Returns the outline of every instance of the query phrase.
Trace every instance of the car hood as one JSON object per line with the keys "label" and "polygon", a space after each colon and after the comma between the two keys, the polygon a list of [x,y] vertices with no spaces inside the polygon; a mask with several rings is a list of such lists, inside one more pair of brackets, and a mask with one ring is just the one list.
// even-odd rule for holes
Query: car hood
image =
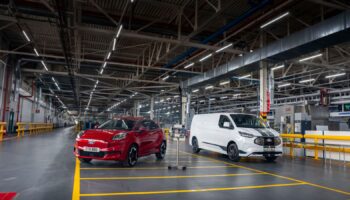
{"label": "car hood", "polygon": [[240,131],[252,134],[255,136],[272,137],[279,136],[279,133],[276,131],[270,128],[241,128],[240,126],[239,131]]}
{"label": "car hood", "polygon": [[81,139],[86,139],[103,140],[112,140],[112,138],[116,135],[127,131],[123,130],[116,130],[98,129],[89,129],[91,130],[86,130],[82,136],[81,135]]}

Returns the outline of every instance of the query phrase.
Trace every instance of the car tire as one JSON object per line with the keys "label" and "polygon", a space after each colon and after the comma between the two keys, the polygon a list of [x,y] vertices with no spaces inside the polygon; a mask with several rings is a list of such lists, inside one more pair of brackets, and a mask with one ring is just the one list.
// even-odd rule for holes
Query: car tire
{"label": "car tire", "polygon": [[136,165],[138,158],[138,150],[136,145],[131,145],[127,153],[127,157],[123,164],[124,164],[124,166],[132,167]]}
{"label": "car tire", "polygon": [[197,138],[194,137],[192,140],[192,149],[193,153],[199,153],[201,149],[199,147]]}
{"label": "car tire", "polygon": [[227,150],[227,154],[229,159],[234,162],[238,162],[240,160],[239,151],[239,150],[236,144],[234,143],[230,143],[228,146]]}
{"label": "car tire", "polygon": [[84,163],[90,163],[92,159],[86,158],[79,158],[80,161]]}
{"label": "car tire", "polygon": [[274,162],[277,158],[277,156],[264,156],[267,162]]}
{"label": "car tire", "polygon": [[155,154],[157,159],[160,160],[161,160],[165,157],[166,151],[166,147],[167,149],[166,144],[166,143],[167,142],[163,141],[160,146],[159,148],[159,152]]}

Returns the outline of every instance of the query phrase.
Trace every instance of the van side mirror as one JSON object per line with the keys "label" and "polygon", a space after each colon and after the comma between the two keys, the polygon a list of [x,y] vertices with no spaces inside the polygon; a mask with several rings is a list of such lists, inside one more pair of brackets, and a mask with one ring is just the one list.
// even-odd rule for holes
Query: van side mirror
{"label": "van side mirror", "polygon": [[231,129],[232,128],[230,124],[230,122],[224,122],[223,124],[223,128],[227,128]]}

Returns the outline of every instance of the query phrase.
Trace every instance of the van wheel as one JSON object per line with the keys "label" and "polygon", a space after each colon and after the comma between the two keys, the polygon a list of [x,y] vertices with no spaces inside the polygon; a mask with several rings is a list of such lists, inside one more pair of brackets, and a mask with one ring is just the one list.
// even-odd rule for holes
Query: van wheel
{"label": "van wheel", "polygon": [[198,141],[197,138],[193,138],[192,141],[192,149],[193,153],[199,153],[201,149],[200,149],[198,145]]}
{"label": "van wheel", "polygon": [[235,143],[232,143],[228,145],[227,152],[228,157],[231,161],[238,162],[240,160],[238,147],[237,146]]}
{"label": "van wheel", "polygon": [[127,157],[126,161],[124,161],[123,165],[125,166],[132,167],[136,165],[138,158],[137,146],[136,145],[132,145],[129,149],[128,154],[127,152]]}
{"label": "van wheel", "polygon": [[159,152],[155,154],[157,159],[160,160],[164,158],[166,153],[166,143],[167,142],[163,141],[159,148]]}
{"label": "van wheel", "polygon": [[265,156],[266,161],[270,162],[274,162],[277,158],[277,156],[266,156],[265,154],[264,158]]}

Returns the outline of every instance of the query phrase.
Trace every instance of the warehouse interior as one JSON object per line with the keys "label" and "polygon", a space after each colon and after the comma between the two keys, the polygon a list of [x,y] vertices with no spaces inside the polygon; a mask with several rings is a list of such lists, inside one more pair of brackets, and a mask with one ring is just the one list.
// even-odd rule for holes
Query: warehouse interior
{"label": "warehouse interior", "polygon": [[[0,8],[0,200],[21,199],[29,200],[54,199],[180,199],[278,199],[282,197],[289,199],[350,199],[350,1],[343,0],[111,0],[1,0]],[[126,167],[119,162],[94,159],[84,163],[76,153],[79,137],[88,131],[98,130],[100,125],[123,117],[154,121],[164,135],[167,151],[161,161],[150,155],[138,158],[136,166]],[[194,152],[195,129],[192,125],[197,116],[215,116],[220,113],[230,118],[231,114],[248,114],[255,117],[280,138],[283,151],[275,161],[270,162],[255,156],[244,157],[240,148],[240,162],[233,162],[229,154],[230,142],[223,144],[227,155],[203,146],[200,151]],[[199,125],[199,132],[210,130],[210,118]],[[228,119],[236,124],[231,131],[241,130],[234,119]],[[170,169],[175,163],[186,168]]]}

